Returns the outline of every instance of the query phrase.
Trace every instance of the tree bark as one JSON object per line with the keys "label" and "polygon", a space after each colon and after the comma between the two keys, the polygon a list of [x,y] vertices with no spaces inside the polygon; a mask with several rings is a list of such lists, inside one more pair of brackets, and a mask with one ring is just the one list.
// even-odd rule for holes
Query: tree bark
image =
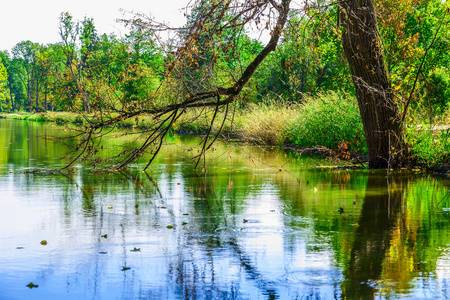
{"label": "tree bark", "polygon": [[364,128],[368,151],[369,168],[377,168],[398,167],[402,165],[406,156],[406,150],[403,133],[403,128],[398,107],[394,97],[383,52],[378,30],[374,4],[373,0],[353,0],[349,1],[339,0],[339,14],[342,24],[342,37],[344,52],[349,65],[356,91],[357,99]]}
{"label": "tree bark", "polygon": [[39,112],[39,78],[37,78],[36,81],[36,90],[35,107],[35,112]]}
{"label": "tree bark", "polygon": [[32,76],[28,76],[27,91],[27,97],[28,105],[27,110],[28,112],[32,112],[32,95],[33,87],[32,80]]}
{"label": "tree bark", "polygon": [[13,89],[11,81],[8,79],[9,90],[10,96],[11,110],[9,111],[14,112],[15,108],[15,101],[14,96],[15,96],[13,92]]}
{"label": "tree bark", "polygon": [[48,82],[45,87],[44,98],[44,111],[45,113],[48,109],[47,104],[48,86]]}

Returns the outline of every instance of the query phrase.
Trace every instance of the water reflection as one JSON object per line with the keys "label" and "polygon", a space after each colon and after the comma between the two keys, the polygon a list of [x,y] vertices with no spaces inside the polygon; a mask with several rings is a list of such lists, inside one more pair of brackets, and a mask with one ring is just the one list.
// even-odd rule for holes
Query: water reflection
{"label": "water reflection", "polygon": [[[414,298],[433,298],[448,297],[445,278],[436,278],[435,268],[437,261],[443,253],[443,249],[448,249],[448,237],[436,239],[437,235],[443,237],[441,232],[449,229],[449,219],[448,214],[442,212],[441,204],[435,195],[427,199],[419,198],[415,195],[413,186],[417,181],[417,177],[401,172],[387,177],[379,173],[369,174],[364,200],[358,222],[358,226],[352,238],[348,262],[344,265],[344,274],[345,278],[342,284],[343,297],[350,299],[373,299],[381,297],[396,298],[408,295]],[[430,178],[431,183],[424,192],[430,195],[435,191],[432,183],[436,179]],[[442,225],[436,228],[436,224]],[[440,287],[441,282],[445,284]]]}
{"label": "water reflection", "polygon": [[[218,149],[207,158],[207,173],[193,172],[191,159],[199,144],[196,138],[174,139],[176,147],[167,147],[148,173],[141,173],[137,167],[121,173],[95,172],[80,165],[78,172],[62,175],[23,174],[32,166],[57,166],[64,163],[55,155],[66,152],[62,146],[35,140],[36,133],[55,134],[54,128],[33,123],[0,120],[0,187],[2,191],[0,217],[0,299],[9,299],[224,299],[358,299],[411,297],[438,298],[448,297],[447,281],[450,277],[450,241],[448,179],[402,172],[396,173],[387,178],[385,172],[376,172],[310,167],[325,162],[264,149],[216,144]],[[40,286],[32,289],[25,287],[30,281]],[[49,242],[45,247],[39,243],[44,239]]]}
{"label": "water reflection", "polygon": [[384,177],[379,174],[369,174],[368,180],[363,204],[358,223],[358,227],[355,233],[350,252],[350,259],[344,270],[345,279],[342,285],[343,296],[350,299],[370,299],[374,298],[377,291],[375,284],[380,278],[383,270],[383,262],[391,245],[392,233],[399,215],[399,211],[404,200],[404,189],[402,177]]}

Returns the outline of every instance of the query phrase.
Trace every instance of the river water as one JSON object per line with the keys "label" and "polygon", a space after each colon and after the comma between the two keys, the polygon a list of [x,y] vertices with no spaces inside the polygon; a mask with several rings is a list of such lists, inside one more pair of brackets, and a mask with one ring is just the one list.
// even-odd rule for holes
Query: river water
{"label": "river water", "polygon": [[67,161],[63,157],[68,148],[47,138],[66,134],[56,125],[1,119],[0,128],[0,299],[395,299],[400,298],[423,299],[450,298],[450,212],[449,179],[411,171],[394,172],[387,176],[387,171],[352,170],[329,168],[334,163],[318,158],[304,157],[274,149],[217,143],[205,161],[206,172],[194,171],[192,159],[199,147],[199,137],[171,137],[171,145],[166,145],[147,173],[141,172],[143,165],[133,165],[125,172],[99,172],[87,166],[76,165],[77,172],[51,175],[45,171],[63,166]]}

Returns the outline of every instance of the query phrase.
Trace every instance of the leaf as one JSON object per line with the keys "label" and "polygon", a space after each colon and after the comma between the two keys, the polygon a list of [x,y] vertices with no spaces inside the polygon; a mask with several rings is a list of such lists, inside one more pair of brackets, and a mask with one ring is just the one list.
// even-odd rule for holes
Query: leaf
{"label": "leaf", "polygon": [[105,234],[100,236],[106,239],[108,236],[109,235]]}
{"label": "leaf", "polygon": [[48,242],[47,241],[47,240],[42,240],[40,243],[40,244],[45,246],[45,244],[46,246]]}
{"label": "leaf", "polygon": [[125,271],[131,269],[130,267],[123,266],[122,269],[122,271]]}
{"label": "leaf", "polygon": [[27,285],[25,285],[31,289],[33,288],[37,288],[39,286],[34,284],[34,283],[31,282]]}
{"label": "leaf", "polygon": [[139,252],[140,250],[140,248],[133,247],[135,248],[129,251],[134,252]]}
{"label": "leaf", "polygon": [[167,229],[173,229],[175,227],[173,225],[169,225],[168,224]]}

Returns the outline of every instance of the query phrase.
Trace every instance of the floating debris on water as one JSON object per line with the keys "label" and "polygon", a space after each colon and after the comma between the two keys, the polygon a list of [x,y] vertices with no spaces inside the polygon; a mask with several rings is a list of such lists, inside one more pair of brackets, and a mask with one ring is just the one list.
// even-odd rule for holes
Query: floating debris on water
{"label": "floating debris on water", "polygon": [[40,286],[35,284],[31,282],[27,285],[25,285],[31,289],[34,288],[38,288],[36,287]]}

